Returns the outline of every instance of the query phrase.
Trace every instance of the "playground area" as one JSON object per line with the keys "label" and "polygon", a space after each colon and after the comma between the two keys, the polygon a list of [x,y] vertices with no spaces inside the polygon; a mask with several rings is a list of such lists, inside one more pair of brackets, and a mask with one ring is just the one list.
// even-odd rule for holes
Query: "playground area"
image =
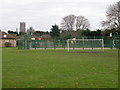
{"label": "playground area", "polygon": [[3,75],[2,79],[3,85],[2,83],[3,88],[117,88],[118,86],[118,50],[116,49],[105,49],[104,52],[100,53],[83,53],[88,50],[86,50],[80,49],[82,50],[76,50],[74,51],[84,52],[82,53],[75,53],[67,52],[66,49],[45,49],[47,50],[42,49],[30,50],[26,49],[10,48],[3,48],[3,59],[2,63]]}

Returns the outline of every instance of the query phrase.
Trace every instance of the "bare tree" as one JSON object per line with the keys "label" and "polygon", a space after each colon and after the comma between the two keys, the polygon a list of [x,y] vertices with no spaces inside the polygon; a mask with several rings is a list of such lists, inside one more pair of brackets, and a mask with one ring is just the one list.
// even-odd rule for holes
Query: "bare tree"
{"label": "bare tree", "polygon": [[90,23],[89,23],[88,19],[87,19],[83,16],[76,16],[72,14],[67,16],[66,16],[62,19],[61,28],[62,30],[66,30],[69,31],[70,29],[70,31],[74,29],[76,26],[76,30],[80,29],[84,30],[89,28],[90,27]]}
{"label": "bare tree", "polygon": [[77,16],[76,21],[76,30],[84,30],[89,28],[90,27],[90,23],[89,23],[88,19],[87,19],[83,16]]}
{"label": "bare tree", "polygon": [[73,30],[74,28],[74,27],[76,16],[72,14],[67,16],[66,16],[62,19],[61,28],[64,30]]}
{"label": "bare tree", "polygon": [[120,1],[114,4],[109,6],[106,13],[106,18],[107,16],[106,21],[102,21],[101,23],[103,27],[111,29],[111,28],[115,28],[116,30],[120,30]]}

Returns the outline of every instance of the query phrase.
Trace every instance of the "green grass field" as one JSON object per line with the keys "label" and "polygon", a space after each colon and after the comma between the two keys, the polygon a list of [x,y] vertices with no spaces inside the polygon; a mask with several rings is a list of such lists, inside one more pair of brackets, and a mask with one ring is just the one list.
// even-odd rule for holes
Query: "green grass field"
{"label": "green grass field", "polygon": [[117,88],[118,86],[118,51],[116,50],[107,50],[106,49],[104,53],[69,53],[65,50],[19,50],[16,48],[3,48],[2,59],[3,57],[3,73],[2,81],[3,83],[3,88]]}

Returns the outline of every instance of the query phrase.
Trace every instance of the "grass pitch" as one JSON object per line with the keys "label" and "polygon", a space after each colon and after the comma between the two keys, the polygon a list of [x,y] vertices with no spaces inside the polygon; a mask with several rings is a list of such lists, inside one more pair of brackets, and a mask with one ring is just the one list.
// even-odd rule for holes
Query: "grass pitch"
{"label": "grass pitch", "polygon": [[65,50],[19,50],[16,48],[3,48],[3,59],[2,63],[3,67],[3,75],[2,79],[3,84],[3,88],[117,88],[118,86],[118,51],[116,50],[107,50],[106,49],[104,53],[69,53]]}

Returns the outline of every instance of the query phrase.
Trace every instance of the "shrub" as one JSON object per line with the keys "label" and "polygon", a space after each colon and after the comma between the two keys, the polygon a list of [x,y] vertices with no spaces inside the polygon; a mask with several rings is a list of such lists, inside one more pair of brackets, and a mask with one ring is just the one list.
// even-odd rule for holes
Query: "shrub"
{"label": "shrub", "polygon": [[5,42],[5,47],[11,47],[11,43],[9,42]]}

